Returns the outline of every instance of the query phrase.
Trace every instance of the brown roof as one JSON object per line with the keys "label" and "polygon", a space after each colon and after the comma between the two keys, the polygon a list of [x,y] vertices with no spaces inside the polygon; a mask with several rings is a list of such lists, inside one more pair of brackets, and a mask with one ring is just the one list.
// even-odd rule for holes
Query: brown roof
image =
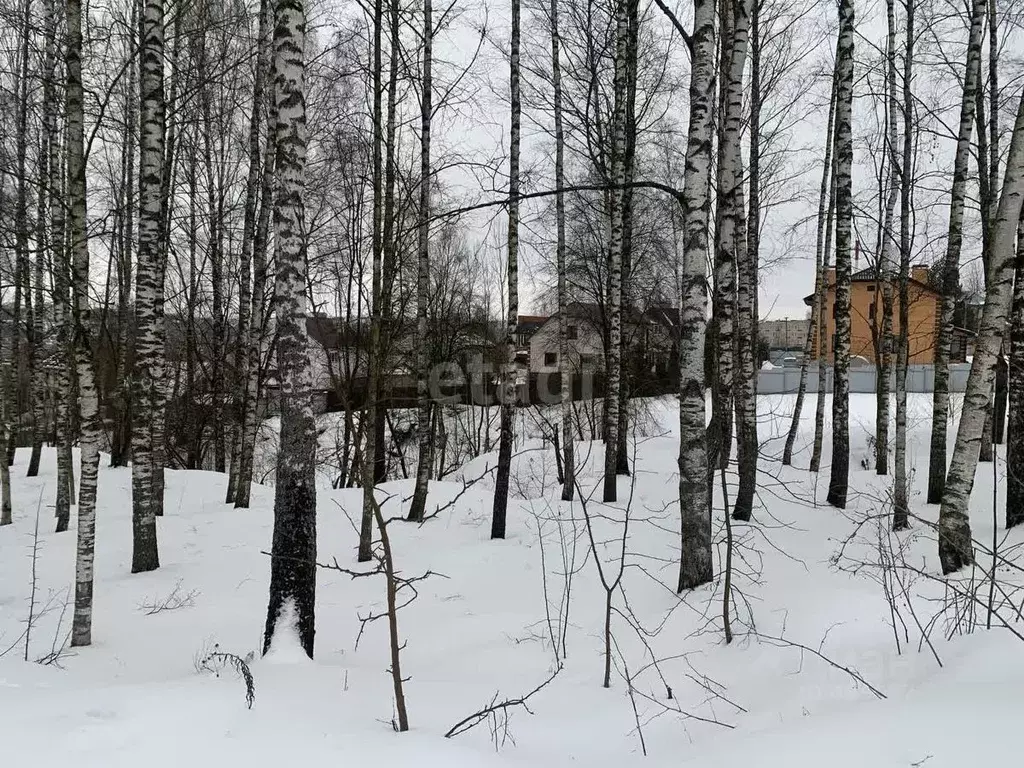
{"label": "brown roof", "polygon": [[[851,282],[884,282],[884,280],[878,280],[873,268],[867,268],[851,274]],[[928,292],[939,297],[941,292],[930,284],[909,276],[908,281],[908,285],[915,285]],[[813,293],[803,298],[805,305],[809,306],[813,306],[815,296]],[[831,284],[828,288],[832,288]]]}

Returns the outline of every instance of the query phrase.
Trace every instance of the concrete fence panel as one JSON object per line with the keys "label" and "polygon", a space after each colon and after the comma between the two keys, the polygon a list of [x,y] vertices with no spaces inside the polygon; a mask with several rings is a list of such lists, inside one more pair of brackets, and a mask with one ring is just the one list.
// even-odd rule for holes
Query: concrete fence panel
{"label": "concrete fence panel", "polygon": [[[758,391],[763,394],[779,394],[796,393],[799,387],[800,377],[800,369],[796,367],[776,367],[759,371],[758,384]],[[922,393],[932,392],[934,388],[934,366],[930,365],[908,365],[907,378],[907,392]],[[872,393],[876,392],[877,372],[875,366],[858,366],[850,368],[850,392],[855,393]],[[964,363],[950,365],[950,392],[961,393],[965,391],[971,365]],[[806,392],[817,393],[819,372],[817,364],[808,367]],[[825,392],[832,393],[834,377],[832,366],[826,367]],[[895,375],[890,378],[890,391],[895,391]]]}

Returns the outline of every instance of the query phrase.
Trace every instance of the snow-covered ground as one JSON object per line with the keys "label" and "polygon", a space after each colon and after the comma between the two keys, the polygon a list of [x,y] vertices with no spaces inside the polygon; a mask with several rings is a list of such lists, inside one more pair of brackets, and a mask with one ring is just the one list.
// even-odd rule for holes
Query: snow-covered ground
{"label": "snow-covered ground", "polygon": [[[75,533],[51,533],[55,457],[47,451],[40,478],[24,478],[27,452],[19,452],[13,469],[15,524],[0,531],[0,654],[0,719],[0,752],[3,766],[281,766],[309,760],[331,765],[426,766],[656,766],[925,766],[931,768],[997,761],[1012,766],[1021,751],[1012,736],[1024,715],[1024,645],[978,606],[970,626],[937,573],[933,535],[922,520],[897,540],[884,534],[887,482],[869,470],[875,404],[869,395],[852,396],[853,492],[845,515],[823,504],[828,472],[817,478],[806,472],[815,398],[808,399],[794,469],[778,464],[792,397],[761,399],[762,476],[754,524],[736,524],[734,643],[722,642],[722,580],[680,598],[674,592],[678,556],[677,419],[671,398],[651,404],[657,428],[635,442],[635,474],[620,480],[620,505],[588,504],[601,563],[612,580],[618,571],[624,520],[629,518],[624,577],[614,599],[611,688],[603,689],[604,595],[580,504],[560,502],[551,448],[529,441],[516,459],[507,540],[489,541],[490,485],[487,479],[465,487],[495,462],[493,454],[478,458],[431,490],[430,507],[442,511],[421,527],[396,522],[390,529],[400,569],[409,576],[434,571],[399,617],[411,733],[394,734],[386,625],[368,624],[356,648],[361,616],[382,608],[384,582],[319,571],[315,662],[288,653],[252,662],[256,702],[248,710],[240,678],[198,670],[196,661],[213,647],[243,656],[260,648],[266,609],[273,493],[268,487],[254,487],[252,509],[241,512],[223,504],[225,476],[203,472],[167,472],[166,515],[159,522],[161,569],[131,576],[130,471],[103,469],[100,478],[93,647],[59,652],[70,625]],[[359,491],[322,489],[319,499],[318,559],[354,567]],[[931,396],[911,397],[913,512],[929,521],[938,511],[923,504]],[[555,671],[557,645],[563,670],[523,707],[451,740],[442,736],[452,725],[490,703],[530,692]],[[975,537],[992,540],[993,466],[982,464],[971,507]],[[585,492],[598,487],[601,446],[583,443]],[[412,490],[408,481],[387,483],[385,513],[398,514]],[[1006,568],[999,616],[1013,619],[1015,573]],[[897,551],[899,577],[879,578],[878,561]],[[1024,533],[998,530],[1004,554],[1024,543]],[[40,527],[34,600],[32,555],[37,508]],[[25,628],[31,605],[36,616],[25,661]],[[181,607],[151,613],[173,593]],[[956,581],[984,580],[987,564]],[[575,570],[565,617],[566,570]],[[723,515],[717,511],[716,538],[724,542]],[[1004,464],[994,468],[1000,497]],[[897,594],[892,613],[885,592]]]}

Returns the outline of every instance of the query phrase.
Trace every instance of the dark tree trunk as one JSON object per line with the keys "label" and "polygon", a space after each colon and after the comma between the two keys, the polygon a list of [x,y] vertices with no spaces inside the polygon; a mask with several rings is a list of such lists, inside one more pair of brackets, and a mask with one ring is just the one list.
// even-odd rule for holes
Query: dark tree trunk
{"label": "dark tree trunk", "polygon": [[1015,261],[1014,243],[1024,199],[1024,95],[1022,95],[1017,114],[998,211],[994,224],[988,288],[954,449],[940,507],[938,552],[944,575],[974,563],[973,545],[968,514],[968,505],[975,478],[981,443],[991,437],[984,434],[985,409],[994,379],[996,363],[1010,317]]}
{"label": "dark tree trunk", "polygon": [[853,0],[839,0],[839,35],[836,66],[838,70],[836,113],[835,148],[837,166],[836,179],[836,287],[835,291],[836,337],[834,356],[833,419],[833,448],[827,503],[842,509],[846,507],[848,488],[850,454],[849,443],[849,381],[851,314],[850,302],[851,280],[851,248],[853,216],[852,181],[853,145],[852,126],[855,20]]}
{"label": "dark tree trunk", "polygon": [[501,377],[500,407],[501,417],[498,461],[493,502],[491,538],[505,539],[510,470],[514,435],[515,403],[516,399],[515,332],[518,320],[518,269],[520,185],[519,168],[521,105],[520,96],[520,0],[512,0],[511,16],[510,69],[510,123],[508,228],[507,241],[507,274],[508,308],[505,345],[505,359]]}
{"label": "dark tree trunk", "polygon": [[966,68],[960,113],[958,137],[954,161],[946,255],[943,264],[943,289],[940,309],[939,330],[936,342],[932,425],[930,446],[927,503],[941,503],[946,480],[947,433],[949,418],[949,363],[955,306],[958,288],[965,202],[977,90],[979,86],[982,31],[987,0],[972,0],[971,22],[967,53]]}
{"label": "dark tree trunk", "polygon": [[[894,502],[892,528],[897,531],[909,528],[908,475],[906,465],[907,424],[907,397],[906,384],[909,355],[909,339],[906,330],[909,324],[909,278],[912,241],[911,225],[912,221],[911,207],[914,127],[912,80],[915,33],[914,0],[906,0],[906,29],[902,93],[903,141],[900,171],[900,227],[899,310],[899,328],[896,367],[896,411],[894,465],[895,476],[893,496]],[[888,0],[890,10],[895,0]]]}
{"label": "dark tree trunk", "polygon": [[711,498],[707,491],[708,461],[708,438],[706,427],[705,343],[708,297],[707,280],[708,234],[713,126],[715,51],[715,0],[696,0],[694,5],[693,52],[689,99],[689,119],[683,194],[681,200],[684,228],[680,323],[680,376],[679,409],[680,437],[678,463],[681,524],[681,553],[677,592],[709,583],[714,577]]}
{"label": "dark tree trunk", "polygon": [[1008,376],[1009,420],[1006,456],[1007,478],[1005,512],[1007,529],[1024,523],[1024,215],[1018,223],[1014,287],[1009,343],[1009,355]]}
{"label": "dark tree trunk", "polygon": [[[306,18],[303,0],[276,0],[274,36],[274,98],[277,116],[275,129],[277,188],[274,210],[276,275],[277,358],[281,391],[281,426],[276,475],[270,587],[263,653],[271,648],[276,633],[294,631],[307,655],[312,658],[314,649],[316,573],[316,500],[315,477],[316,432],[310,393],[311,376],[306,323],[306,293],[307,281],[304,196],[307,144],[304,50]],[[294,627],[283,626],[283,621],[294,621]]]}

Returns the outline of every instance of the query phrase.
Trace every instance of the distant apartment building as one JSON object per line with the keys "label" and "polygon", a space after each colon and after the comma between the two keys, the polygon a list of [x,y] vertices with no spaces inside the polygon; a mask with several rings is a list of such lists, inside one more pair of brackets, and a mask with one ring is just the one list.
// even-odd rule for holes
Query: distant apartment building
{"label": "distant apartment building", "polygon": [[758,332],[761,340],[772,350],[803,350],[807,339],[809,323],[808,319],[788,318],[768,320],[759,321]]}

